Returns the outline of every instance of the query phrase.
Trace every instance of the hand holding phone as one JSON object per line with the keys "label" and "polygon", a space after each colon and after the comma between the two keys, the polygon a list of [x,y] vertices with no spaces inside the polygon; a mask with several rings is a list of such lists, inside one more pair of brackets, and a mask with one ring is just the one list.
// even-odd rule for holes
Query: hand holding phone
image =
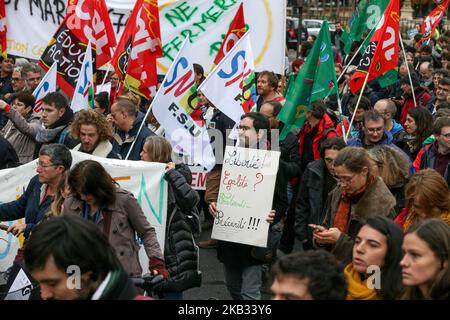
{"label": "hand holding phone", "polygon": [[319,232],[328,230],[326,228],[320,225],[312,224],[308,224],[308,226],[314,229],[314,232]]}

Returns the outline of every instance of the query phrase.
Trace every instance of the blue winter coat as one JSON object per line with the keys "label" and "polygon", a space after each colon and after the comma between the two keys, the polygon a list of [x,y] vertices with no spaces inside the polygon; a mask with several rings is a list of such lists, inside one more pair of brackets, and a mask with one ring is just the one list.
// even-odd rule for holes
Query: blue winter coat
{"label": "blue winter coat", "polygon": [[41,191],[42,183],[39,182],[38,175],[35,175],[30,181],[25,192],[18,200],[3,204],[0,205],[0,221],[13,221],[18,219],[25,218],[26,224],[26,228],[24,234],[25,239],[29,236],[32,229],[35,225],[39,223],[48,211],[53,200],[53,196],[47,196],[44,201],[40,204]]}

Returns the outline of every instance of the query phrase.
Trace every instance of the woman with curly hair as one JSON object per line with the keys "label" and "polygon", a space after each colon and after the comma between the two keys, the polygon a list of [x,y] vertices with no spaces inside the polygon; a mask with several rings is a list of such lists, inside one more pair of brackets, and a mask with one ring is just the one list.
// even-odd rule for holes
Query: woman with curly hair
{"label": "woman with curly hair", "polygon": [[416,221],[432,218],[438,218],[450,225],[450,190],[445,180],[438,172],[433,169],[425,169],[415,174],[408,183],[405,188],[406,206],[400,214],[396,217],[395,222],[401,226],[406,232]]}

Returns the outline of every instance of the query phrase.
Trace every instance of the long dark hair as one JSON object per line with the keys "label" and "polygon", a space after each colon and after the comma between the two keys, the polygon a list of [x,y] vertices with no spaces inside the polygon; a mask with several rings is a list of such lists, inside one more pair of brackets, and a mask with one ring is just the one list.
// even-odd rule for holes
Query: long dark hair
{"label": "long dark hair", "polygon": [[[428,245],[435,255],[441,262],[441,269],[440,271],[431,285],[430,292],[430,297],[434,300],[447,299],[450,291],[450,227],[443,221],[439,219],[426,219],[414,224],[404,235],[414,234]],[[424,296],[418,286],[411,286],[406,288],[402,298],[405,299],[424,299]]]}
{"label": "long dark hair", "polygon": [[417,107],[412,109],[407,112],[414,120],[417,127],[416,132],[413,134],[416,138],[416,148],[420,147],[425,139],[429,137],[432,133],[433,125],[433,119],[432,115],[430,111],[424,108]]}
{"label": "long dark hair", "polygon": [[115,195],[117,184],[111,176],[109,175],[101,164],[92,160],[85,160],[76,164],[69,174],[68,182],[74,197],[81,200],[80,193],[84,195],[92,195],[95,199],[97,205],[102,206],[106,206],[114,203],[116,198]]}
{"label": "long dark hair", "polygon": [[367,219],[365,226],[366,225],[376,230],[385,236],[388,248],[385,258],[385,263],[381,270],[381,287],[380,292],[384,300],[393,300],[398,298],[403,289],[400,262],[403,256],[402,252],[403,232],[401,228],[391,220],[381,216],[375,216]]}

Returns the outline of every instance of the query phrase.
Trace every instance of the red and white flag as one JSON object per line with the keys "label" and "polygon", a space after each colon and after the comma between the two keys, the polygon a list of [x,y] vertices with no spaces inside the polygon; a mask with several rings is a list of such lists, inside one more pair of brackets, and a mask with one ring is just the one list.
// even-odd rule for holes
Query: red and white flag
{"label": "red and white flag", "polygon": [[156,59],[162,56],[162,51],[160,29],[158,4],[157,0],[137,0],[118,45],[111,62],[124,85],[133,92],[147,98],[153,97],[156,93],[157,79],[157,68]]}
{"label": "red and white flag", "polygon": [[432,36],[440,21],[445,13],[446,10],[450,1],[450,0],[444,0],[433,9],[424,19],[421,28],[422,38],[418,41],[417,46],[421,46],[423,42],[428,41]]}
{"label": "red and white flag", "polygon": [[354,94],[361,89],[368,74],[367,82],[375,79],[393,68],[397,67],[399,46],[399,23],[400,17],[399,4],[399,0],[394,0],[389,3],[382,18],[379,22],[373,34],[369,44],[362,57],[359,63],[357,70],[350,80],[350,90]]}
{"label": "red and white flag", "polygon": [[234,46],[239,39],[245,34],[246,30],[245,21],[244,16],[243,3],[241,3],[232,22],[226,35],[216,56],[214,61],[214,65],[218,65],[219,63]]}

